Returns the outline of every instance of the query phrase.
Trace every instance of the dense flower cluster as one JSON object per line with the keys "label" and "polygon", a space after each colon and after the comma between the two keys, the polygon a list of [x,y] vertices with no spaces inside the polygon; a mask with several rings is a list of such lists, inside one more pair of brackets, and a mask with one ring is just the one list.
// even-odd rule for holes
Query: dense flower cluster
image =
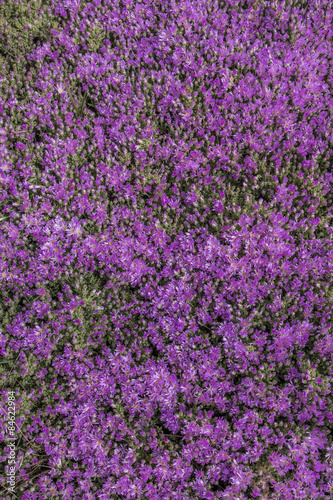
{"label": "dense flower cluster", "polygon": [[[17,402],[18,455],[16,497],[25,500],[50,499],[245,500],[251,498],[276,500],[329,499],[333,493],[333,235],[333,71],[333,9],[330,0],[140,0],[0,0],[0,294],[1,412],[4,416],[8,387],[15,391]],[[1,454],[1,498],[6,498],[7,449],[4,443]],[[8,425],[2,418],[0,432],[3,439]]]}

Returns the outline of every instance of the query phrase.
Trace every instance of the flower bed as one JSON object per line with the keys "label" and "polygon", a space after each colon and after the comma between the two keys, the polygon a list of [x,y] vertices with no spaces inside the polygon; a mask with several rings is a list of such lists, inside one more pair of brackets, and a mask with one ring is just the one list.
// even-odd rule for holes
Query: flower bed
{"label": "flower bed", "polygon": [[[330,499],[333,494],[333,363],[332,299],[333,295],[333,147],[332,4],[327,0],[249,1],[62,0],[0,1],[0,263],[1,437],[1,499],[136,499],[140,500],[249,499]],[[15,498],[9,489],[6,409],[14,397],[17,435],[15,453]]]}

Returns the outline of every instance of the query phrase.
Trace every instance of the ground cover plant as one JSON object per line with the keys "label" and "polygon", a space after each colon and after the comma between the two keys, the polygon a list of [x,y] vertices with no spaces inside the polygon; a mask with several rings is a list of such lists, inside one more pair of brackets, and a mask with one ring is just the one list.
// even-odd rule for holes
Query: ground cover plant
{"label": "ground cover plant", "polygon": [[[1,499],[164,499],[282,499],[329,499],[333,497],[333,330],[332,326],[333,214],[333,9],[330,0],[297,1],[177,0],[0,0],[0,255]],[[15,492],[8,490],[8,390],[14,393],[16,414]]]}

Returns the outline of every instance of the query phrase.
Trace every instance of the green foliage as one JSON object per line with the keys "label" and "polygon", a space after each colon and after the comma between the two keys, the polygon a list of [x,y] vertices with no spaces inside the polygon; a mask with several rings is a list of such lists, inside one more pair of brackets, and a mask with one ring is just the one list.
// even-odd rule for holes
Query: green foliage
{"label": "green foliage", "polygon": [[12,65],[15,60],[21,68],[26,62],[26,54],[31,51],[32,46],[37,42],[42,42],[47,40],[51,29],[56,23],[56,19],[52,17],[51,11],[48,8],[48,1],[36,0],[4,0],[0,5],[0,30],[2,35],[0,43],[0,49],[7,62],[11,62]]}

